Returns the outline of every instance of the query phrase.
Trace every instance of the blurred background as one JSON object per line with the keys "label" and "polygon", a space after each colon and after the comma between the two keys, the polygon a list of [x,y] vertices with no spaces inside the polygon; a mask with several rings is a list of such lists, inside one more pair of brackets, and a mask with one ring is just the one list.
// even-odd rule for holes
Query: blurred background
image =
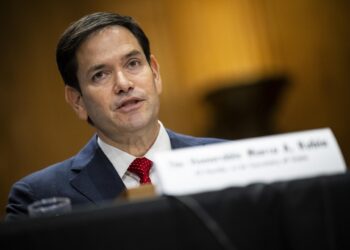
{"label": "blurred background", "polygon": [[350,87],[349,83],[350,57],[349,13],[350,1],[342,0],[126,0],[91,1],[87,0],[52,0],[48,1],[30,0],[14,0],[0,2],[1,53],[0,104],[1,119],[0,162],[0,219],[4,216],[8,192],[13,182],[34,171],[74,155],[93,134],[93,129],[87,124],[77,119],[64,100],[64,86],[55,64],[55,48],[60,35],[69,24],[86,14],[98,11],[110,11],[133,16],[143,27],[151,42],[151,49],[160,62],[163,81],[162,105],[160,117],[165,126],[178,132],[201,136],[216,136],[235,139],[325,127],[330,127],[335,134],[348,165],[350,158],[350,117],[347,112],[350,105]]}

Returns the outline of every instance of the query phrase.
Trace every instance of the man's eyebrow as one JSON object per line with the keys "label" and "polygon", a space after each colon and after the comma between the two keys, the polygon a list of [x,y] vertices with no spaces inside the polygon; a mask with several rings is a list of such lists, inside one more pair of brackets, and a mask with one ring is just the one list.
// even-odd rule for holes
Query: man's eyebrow
{"label": "man's eyebrow", "polygon": [[105,67],[107,65],[103,64],[97,64],[99,65],[95,65],[88,69],[87,73],[88,75],[93,72],[96,71],[97,71]]}
{"label": "man's eyebrow", "polygon": [[139,50],[132,50],[132,51],[123,56],[122,59],[125,60],[129,59],[129,58],[134,56],[138,56],[142,54]]}

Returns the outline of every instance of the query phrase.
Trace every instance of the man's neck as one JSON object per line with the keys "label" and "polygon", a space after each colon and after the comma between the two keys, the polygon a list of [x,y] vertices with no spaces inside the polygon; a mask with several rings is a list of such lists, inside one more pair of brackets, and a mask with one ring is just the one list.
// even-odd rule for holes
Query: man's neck
{"label": "man's neck", "polygon": [[111,138],[106,136],[99,131],[97,133],[101,140],[110,145],[115,147],[136,157],[144,156],[151,147],[155,141],[158,135],[160,127],[158,120],[157,123],[153,126],[148,129],[144,129],[141,131],[135,131],[128,133],[123,133],[123,135],[116,138]]}

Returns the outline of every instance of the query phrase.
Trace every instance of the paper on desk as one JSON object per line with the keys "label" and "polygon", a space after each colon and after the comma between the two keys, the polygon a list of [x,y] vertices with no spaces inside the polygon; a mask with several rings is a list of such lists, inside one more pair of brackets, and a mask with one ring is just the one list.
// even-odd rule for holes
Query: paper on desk
{"label": "paper on desk", "polygon": [[317,176],[325,174],[345,173],[346,166],[341,152],[334,136],[329,128],[321,129],[241,140],[181,149],[160,153],[155,156],[155,165],[159,180],[158,192],[167,194],[178,195],[194,193],[220,189],[231,186],[241,186],[257,182],[270,182]]}

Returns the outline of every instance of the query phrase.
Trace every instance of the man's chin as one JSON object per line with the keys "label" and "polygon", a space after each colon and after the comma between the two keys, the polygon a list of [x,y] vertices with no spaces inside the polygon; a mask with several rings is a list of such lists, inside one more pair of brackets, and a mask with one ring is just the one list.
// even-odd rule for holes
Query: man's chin
{"label": "man's chin", "polygon": [[131,133],[141,131],[147,130],[158,127],[158,119],[150,121],[151,120],[141,119],[133,119],[135,120],[130,120],[122,127],[124,127],[124,131],[127,132]]}

